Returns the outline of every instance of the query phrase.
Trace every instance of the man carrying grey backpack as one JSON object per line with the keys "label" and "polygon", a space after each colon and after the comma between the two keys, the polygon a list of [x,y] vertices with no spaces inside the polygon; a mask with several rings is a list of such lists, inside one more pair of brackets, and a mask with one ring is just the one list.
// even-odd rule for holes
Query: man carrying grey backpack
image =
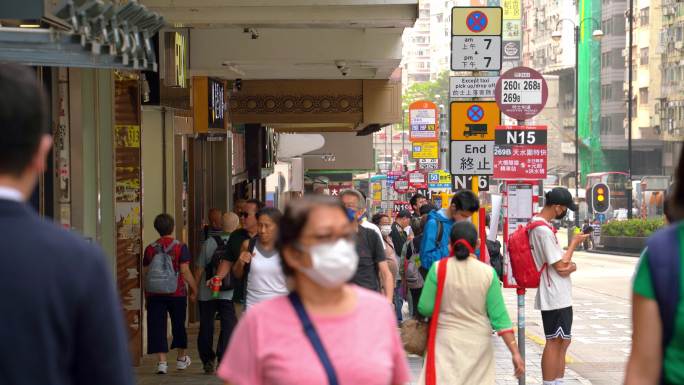
{"label": "man carrying grey backpack", "polygon": [[178,353],[176,369],[185,371],[190,365],[191,361],[189,356],[184,353],[187,348],[187,336],[185,325],[187,310],[187,293],[186,282],[191,291],[190,298],[194,303],[197,291],[197,286],[189,267],[191,257],[187,246],[176,240],[173,236],[175,226],[173,218],[167,214],[160,214],[155,218],[154,227],[160,235],[159,239],[147,247],[144,255],[143,264],[146,268],[144,281],[146,296],[148,336],[148,354],[157,354],[159,359],[157,370],[157,374],[166,374],[168,370],[167,355],[169,348],[167,338],[167,312],[171,319],[173,340],[170,349],[178,348]]}

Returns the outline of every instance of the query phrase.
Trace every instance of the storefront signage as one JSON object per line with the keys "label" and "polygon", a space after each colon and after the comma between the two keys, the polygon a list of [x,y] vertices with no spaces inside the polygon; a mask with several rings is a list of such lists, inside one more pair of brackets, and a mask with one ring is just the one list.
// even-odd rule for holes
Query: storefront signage
{"label": "storefront signage", "polygon": [[545,179],[547,172],[547,126],[498,126],[496,132],[494,155],[494,177],[498,179],[507,179],[530,180]]}
{"label": "storefront signage", "polygon": [[454,99],[461,98],[493,98],[498,77],[490,76],[452,76],[450,79],[450,98]]}

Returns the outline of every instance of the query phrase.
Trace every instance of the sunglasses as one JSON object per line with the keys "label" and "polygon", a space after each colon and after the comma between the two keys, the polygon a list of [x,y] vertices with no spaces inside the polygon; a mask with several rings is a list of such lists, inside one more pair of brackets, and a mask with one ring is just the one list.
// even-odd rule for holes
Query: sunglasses
{"label": "sunglasses", "polygon": [[239,214],[240,217],[245,218],[249,217],[250,214],[246,212],[243,212]]}

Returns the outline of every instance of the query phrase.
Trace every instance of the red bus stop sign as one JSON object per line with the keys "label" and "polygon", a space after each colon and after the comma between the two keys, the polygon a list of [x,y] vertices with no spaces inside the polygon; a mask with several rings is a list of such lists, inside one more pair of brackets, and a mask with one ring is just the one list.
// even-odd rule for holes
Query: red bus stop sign
{"label": "red bus stop sign", "polygon": [[496,85],[495,92],[496,101],[502,113],[514,119],[521,120],[529,119],[537,115],[543,110],[548,98],[548,87],[546,82],[542,75],[537,71],[531,68],[525,67],[516,67],[507,71],[501,76]]}

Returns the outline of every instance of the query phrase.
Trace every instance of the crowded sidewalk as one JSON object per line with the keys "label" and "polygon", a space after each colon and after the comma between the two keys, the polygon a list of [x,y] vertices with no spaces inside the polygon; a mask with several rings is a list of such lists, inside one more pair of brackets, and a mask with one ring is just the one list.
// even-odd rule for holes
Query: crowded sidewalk
{"label": "crowded sidewalk", "polygon": [[[197,325],[188,328],[188,336],[190,344],[189,354],[193,361],[192,366],[185,371],[178,371],[171,369],[167,375],[162,376],[155,374],[156,364],[155,358],[151,356],[145,356],[140,367],[136,368],[137,385],[219,385],[223,383],[215,376],[204,375],[196,349]],[[510,355],[501,339],[497,337],[492,337],[495,348],[496,366],[496,385],[513,385],[518,384],[518,380],[512,376],[513,370]],[[526,364],[526,383],[534,385],[542,383],[540,366],[542,347],[528,338],[526,342],[527,355]],[[565,385],[590,385],[591,382],[583,378],[570,369],[566,369]],[[415,384],[423,364],[423,358],[416,356],[408,356],[413,381],[411,385]]]}

